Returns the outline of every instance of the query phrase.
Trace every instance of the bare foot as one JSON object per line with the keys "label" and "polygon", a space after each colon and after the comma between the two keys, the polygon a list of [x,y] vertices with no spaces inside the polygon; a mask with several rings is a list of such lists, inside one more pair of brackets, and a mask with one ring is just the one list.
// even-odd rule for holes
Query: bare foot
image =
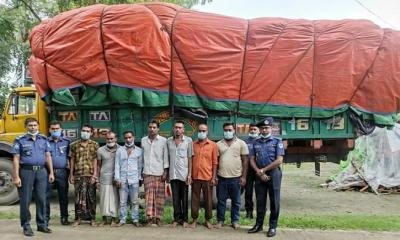
{"label": "bare foot", "polygon": [[73,227],[78,227],[80,224],[80,220],[75,220],[75,223],[74,221]]}
{"label": "bare foot", "polygon": [[213,225],[208,221],[206,221],[205,226],[209,229],[213,229]]}
{"label": "bare foot", "polygon": [[189,225],[187,222],[183,222],[183,228],[188,228],[189,226]]}
{"label": "bare foot", "polygon": [[98,226],[95,220],[93,220],[90,222],[90,226],[93,227],[97,227]]}
{"label": "bare foot", "polygon": [[153,222],[152,218],[147,218],[147,222],[143,225],[146,227],[151,227],[153,223]]}
{"label": "bare foot", "polygon": [[98,226],[105,226],[107,223],[107,221],[104,221],[104,220],[100,222]]}
{"label": "bare foot", "polygon": [[159,228],[160,227],[162,226],[162,222],[161,219],[157,218],[156,220],[156,224]]}
{"label": "bare foot", "polygon": [[237,223],[234,223],[231,225],[233,229],[238,230],[240,227],[241,226]]}
{"label": "bare foot", "polygon": [[215,226],[215,228],[219,229],[222,228],[223,224],[221,223],[217,223]]}
{"label": "bare foot", "polygon": [[193,222],[190,226],[190,228],[195,229],[197,226],[197,222]]}
{"label": "bare foot", "polygon": [[118,225],[115,221],[112,221],[110,226],[113,227],[118,227],[119,223]]}
{"label": "bare foot", "polygon": [[117,224],[117,227],[121,227],[126,223],[123,222],[121,222]]}
{"label": "bare foot", "polygon": [[141,227],[140,223],[138,222],[133,222],[132,224],[136,227]]}
{"label": "bare foot", "polygon": [[172,225],[173,228],[176,228],[178,224],[178,222],[174,221]]}

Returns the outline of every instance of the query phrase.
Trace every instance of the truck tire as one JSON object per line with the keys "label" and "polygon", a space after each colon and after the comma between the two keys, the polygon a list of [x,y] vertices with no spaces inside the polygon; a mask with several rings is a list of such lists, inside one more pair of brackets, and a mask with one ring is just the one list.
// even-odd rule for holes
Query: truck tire
{"label": "truck tire", "polygon": [[12,161],[10,158],[0,157],[0,205],[9,205],[15,203],[19,200],[18,193],[17,189],[13,183],[12,172],[13,174],[13,166]]}

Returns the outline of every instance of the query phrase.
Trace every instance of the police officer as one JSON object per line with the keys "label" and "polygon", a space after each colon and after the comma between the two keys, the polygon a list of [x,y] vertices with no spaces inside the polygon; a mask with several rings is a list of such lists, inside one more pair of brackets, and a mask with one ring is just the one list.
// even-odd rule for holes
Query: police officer
{"label": "police officer", "polygon": [[69,188],[68,178],[69,174],[68,169],[68,156],[69,150],[70,140],[61,135],[62,131],[60,122],[56,121],[52,121],[50,124],[49,131],[51,135],[48,139],[50,146],[53,166],[53,170],[55,177],[54,182],[48,184],[47,192],[46,213],[46,222],[48,226],[50,218],[50,200],[53,188],[56,188],[58,195],[61,219],[60,220],[62,225],[69,225],[68,218],[68,186]]}
{"label": "police officer", "polygon": [[251,165],[255,172],[257,177],[256,178],[255,187],[257,203],[257,214],[256,223],[254,227],[247,232],[250,233],[255,233],[261,231],[263,227],[263,223],[266,211],[267,195],[268,194],[270,202],[270,208],[271,212],[269,220],[269,229],[267,233],[268,238],[276,235],[276,230],[278,221],[280,205],[280,193],[282,173],[280,167],[283,161],[284,149],[282,140],[272,136],[272,128],[273,119],[269,117],[260,123],[257,124],[261,132],[260,138],[256,140],[250,154],[251,158]]}
{"label": "police officer", "polygon": [[[253,219],[253,194],[255,179],[256,176],[254,171],[249,162],[246,185],[244,189],[245,191],[245,202],[246,218]],[[249,135],[247,139],[245,139],[245,141],[248,147],[249,151],[252,149],[255,142],[259,137],[259,129],[256,123],[250,123],[249,128]]]}
{"label": "police officer", "polygon": [[[32,193],[35,193],[37,230],[46,233],[51,233],[51,230],[47,226],[45,217],[46,211],[46,191],[48,181],[53,182],[54,178],[50,148],[47,138],[39,133],[38,130],[39,125],[37,120],[34,118],[27,118],[25,121],[25,126],[27,130],[27,134],[17,137],[14,143],[13,148],[14,183],[18,188],[20,199],[20,218],[24,235],[29,236],[33,236],[34,234],[30,225],[31,215],[29,210],[29,206],[32,198]],[[49,175],[45,167],[46,163],[49,170]]]}

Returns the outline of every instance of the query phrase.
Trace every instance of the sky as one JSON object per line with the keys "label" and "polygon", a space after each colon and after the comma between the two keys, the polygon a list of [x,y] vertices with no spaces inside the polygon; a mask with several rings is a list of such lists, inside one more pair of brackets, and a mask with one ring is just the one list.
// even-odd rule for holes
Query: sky
{"label": "sky", "polygon": [[312,20],[323,19],[330,19],[334,20],[343,19],[368,19],[382,27],[400,30],[400,0],[212,0],[212,2],[204,5],[196,5],[191,8],[195,10],[249,19],[260,17],[279,17],[295,19],[308,19]]}

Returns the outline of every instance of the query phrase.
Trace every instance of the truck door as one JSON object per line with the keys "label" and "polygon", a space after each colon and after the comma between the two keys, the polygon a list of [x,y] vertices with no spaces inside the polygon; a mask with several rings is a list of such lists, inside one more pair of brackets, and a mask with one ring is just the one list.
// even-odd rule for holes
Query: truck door
{"label": "truck door", "polygon": [[38,119],[37,114],[36,100],[36,96],[35,92],[15,92],[10,95],[9,103],[4,115],[5,133],[14,133],[11,135],[19,135],[25,132],[24,121],[28,118],[32,117]]}

